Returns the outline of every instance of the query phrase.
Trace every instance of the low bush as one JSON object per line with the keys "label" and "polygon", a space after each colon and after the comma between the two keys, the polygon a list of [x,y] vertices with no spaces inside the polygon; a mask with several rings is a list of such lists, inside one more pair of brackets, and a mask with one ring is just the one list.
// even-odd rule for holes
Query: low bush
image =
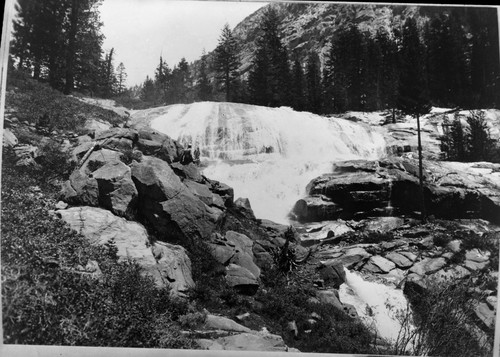
{"label": "low bush", "polygon": [[[342,311],[329,304],[313,302],[311,298],[315,296],[314,290],[292,281],[274,268],[262,275],[263,289],[259,289],[256,299],[262,303],[256,312],[269,321],[270,326],[274,325],[276,329],[275,333],[282,335],[287,345],[298,349],[303,352],[334,353],[374,353],[372,346],[374,337],[367,327],[362,324],[360,320],[352,318]],[[287,329],[287,325],[291,320],[296,322],[299,332],[297,337],[291,335]],[[312,313],[317,313],[320,317],[314,324],[310,323]]]}
{"label": "low bush", "polygon": [[[427,289],[408,289],[407,291],[413,311],[413,318],[405,320],[402,330],[407,332],[401,335],[394,354],[407,353],[414,355],[459,356],[485,356],[491,354],[492,334],[481,339],[474,329],[476,318],[474,307],[481,298],[481,294],[469,288],[475,284],[470,279],[458,282],[427,282]],[[413,322],[416,328],[408,328],[408,324]]]}

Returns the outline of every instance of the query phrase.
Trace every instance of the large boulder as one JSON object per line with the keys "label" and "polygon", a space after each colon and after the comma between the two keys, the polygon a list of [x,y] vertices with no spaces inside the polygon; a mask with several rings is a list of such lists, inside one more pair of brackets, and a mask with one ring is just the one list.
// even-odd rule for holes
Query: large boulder
{"label": "large boulder", "polygon": [[218,234],[214,234],[209,244],[212,254],[217,261],[223,265],[234,264],[244,268],[250,272],[255,278],[259,277],[261,272],[260,269],[255,262],[255,258],[253,252],[254,243],[251,239],[244,235],[233,231],[227,231],[224,237]]}
{"label": "large boulder", "polygon": [[158,243],[150,244],[146,229],[139,223],[125,220],[125,219],[114,215],[110,212],[101,208],[85,207],[74,207],[63,210],[58,210],[57,214],[73,229],[84,236],[93,244],[103,245],[112,242],[116,245],[119,260],[124,261],[131,259],[140,265],[145,275],[151,276],[159,287],[170,286],[173,295],[182,296],[190,288],[195,287],[191,274],[191,264],[184,248],[166,243]]}
{"label": "large boulder", "polygon": [[329,265],[320,264],[320,265],[317,269],[320,277],[323,281],[324,286],[330,286],[336,289],[340,288],[340,287],[346,280],[346,276],[344,268],[342,264],[338,262],[333,263]]}
{"label": "large boulder", "polygon": [[140,163],[134,162],[132,166],[132,177],[139,194],[139,208],[143,216],[161,236],[160,239],[168,241],[174,240],[176,241],[191,242],[195,239],[208,238],[215,228],[215,219],[207,206],[188,189],[165,161],[154,157],[145,156]]}
{"label": "large boulder", "polygon": [[252,295],[256,293],[259,286],[257,278],[247,269],[241,266],[234,264],[229,264],[226,268],[226,281],[228,285],[234,288],[240,292],[245,294]]}
{"label": "large boulder", "polygon": [[92,174],[93,178],[97,181],[99,192],[99,202],[100,206],[109,209],[114,213],[121,216],[130,215],[133,210],[134,210],[138,193],[131,177],[131,169],[122,162],[118,161],[116,162],[111,162],[104,165]]}
{"label": "large boulder", "polygon": [[160,133],[148,128],[140,130],[139,129],[137,146],[145,155],[157,157],[169,163],[172,163],[180,160],[183,150],[182,146],[176,141],[164,134]]}
{"label": "large boulder", "polygon": [[63,184],[61,192],[62,199],[68,203],[92,206],[99,206],[99,190],[97,180],[88,176],[82,168],[74,171],[70,176],[69,180]]}
{"label": "large boulder", "polygon": [[192,277],[192,273],[191,262],[187,254],[186,249],[181,246],[162,242],[156,242],[151,246],[152,253],[157,263],[157,269],[159,272],[159,277],[163,279],[163,283],[171,288],[172,293],[175,295],[184,295],[189,289],[194,288],[195,284]]}
{"label": "large boulder", "polygon": [[333,202],[327,197],[323,195],[314,195],[298,200],[295,204],[292,211],[295,219],[301,222],[313,222],[329,220],[337,218],[343,210],[339,206],[339,205]]}

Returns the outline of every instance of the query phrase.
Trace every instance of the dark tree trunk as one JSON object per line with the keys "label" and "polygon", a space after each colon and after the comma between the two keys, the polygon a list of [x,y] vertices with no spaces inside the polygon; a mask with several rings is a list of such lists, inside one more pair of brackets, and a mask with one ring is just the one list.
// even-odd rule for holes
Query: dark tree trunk
{"label": "dark tree trunk", "polygon": [[74,85],[74,75],[75,73],[74,68],[75,62],[74,64],[76,45],[76,36],[78,28],[79,6],[79,0],[72,0],[71,4],[70,27],[68,35],[68,44],[66,60],[66,81],[64,89],[64,94],[70,94],[73,89]]}

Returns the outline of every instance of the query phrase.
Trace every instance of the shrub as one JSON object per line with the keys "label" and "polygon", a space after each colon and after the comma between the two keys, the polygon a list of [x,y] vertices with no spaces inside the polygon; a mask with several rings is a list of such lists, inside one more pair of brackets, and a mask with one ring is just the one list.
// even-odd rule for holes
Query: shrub
{"label": "shrub", "polygon": [[142,154],[140,151],[134,150],[127,150],[121,153],[120,160],[127,165],[130,165],[134,160],[140,162],[142,159]]}
{"label": "shrub", "polygon": [[[409,297],[413,312],[413,318],[406,318],[402,327],[402,332],[407,331],[400,336],[395,354],[404,353],[406,348],[414,355],[459,356],[477,356],[491,354],[489,342],[480,340],[473,329],[476,319],[474,308],[481,297],[478,293],[473,292],[470,288],[473,284],[471,278],[465,281],[455,282],[438,282],[428,281],[426,289],[411,290]],[[408,327],[412,321],[415,325],[414,330]]]}
{"label": "shrub", "polygon": [[433,241],[434,245],[440,247],[445,247],[451,240],[451,238],[448,234],[444,233],[436,233],[433,237]]}
{"label": "shrub", "polygon": [[[287,345],[297,348],[303,352],[334,353],[374,353],[371,344],[373,340],[373,334],[357,319],[353,319],[342,311],[329,304],[312,302],[310,298],[315,295],[314,290],[300,285],[281,274],[275,268],[262,274],[262,281],[265,287],[259,291],[256,299],[262,302],[262,306],[256,311],[273,324],[278,333],[282,335]],[[287,333],[286,325],[290,321],[295,321],[300,335],[296,338]],[[312,326],[309,321],[313,312],[322,317]],[[311,330],[306,335],[305,330]]]}

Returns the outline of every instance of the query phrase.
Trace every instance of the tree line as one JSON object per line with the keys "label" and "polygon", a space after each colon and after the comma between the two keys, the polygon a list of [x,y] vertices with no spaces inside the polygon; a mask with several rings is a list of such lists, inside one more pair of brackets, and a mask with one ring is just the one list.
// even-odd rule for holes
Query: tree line
{"label": "tree line", "polygon": [[[183,102],[207,100],[233,101],[274,107],[289,106],[297,110],[325,114],[354,111],[395,110],[403,94],[407,63],[412,61],[403,44],[408,42],[407,36],[416,36],[418,51],[413,54],[418,56],[422,64],[420,81],[424,93],[434,106],[471,108],[486,107],[498,107],[500,103],[500,74],[495,13],[486,9],[472,8],[465,11],[453,9],[436,15],[422,25],[414,18],[409,18],[400,26],[390,29],[380,28],[373,34],[362,31],[354,24],[346,28],[340,28],[329,41],[329,52],[321,59],[315,50],[305,54],[295,50],[288,50],[282,39],[279,17],[273,8],[269,8],[263,15],[258,28],[260,35],[257,40],[249,71],[241,73],[240,50],[241,46],[227,25],[223,28],[216,50],[210,55],[203,54],[200,61],[190,67],[185,65],[184,59],[171,71],[162,71],[170,80],[165,81],[158,70],[155,78],[148,78],[144,84],[143,99],[150,99],[156,86],[156,99],[158,103],[168,104],[178,102],[176,89],[184,93],[180,97]],[[409,27],[416,28],[412,33],[403,30]],[[165,91],[165,82],[171,91]],[[165,65],[160,58],[160,68]]]}
{"label": "tree line", "polygon": [[16,6],[16,17],[13,23],[13,38],[10,49],[11,60],[18,69],[29,73],[36,79],[48,82],[50,86],[68,95],[75,90],[102,97],[108,97],[123,93],[126,89],[126,71],[123,62],[115,67],[115,54],[114,49],[105,52],[102,47],[104,37],[101,31],[102,24],[100,20],[99,7],[103,0],[46,0],[42,1],[18,0]]}

